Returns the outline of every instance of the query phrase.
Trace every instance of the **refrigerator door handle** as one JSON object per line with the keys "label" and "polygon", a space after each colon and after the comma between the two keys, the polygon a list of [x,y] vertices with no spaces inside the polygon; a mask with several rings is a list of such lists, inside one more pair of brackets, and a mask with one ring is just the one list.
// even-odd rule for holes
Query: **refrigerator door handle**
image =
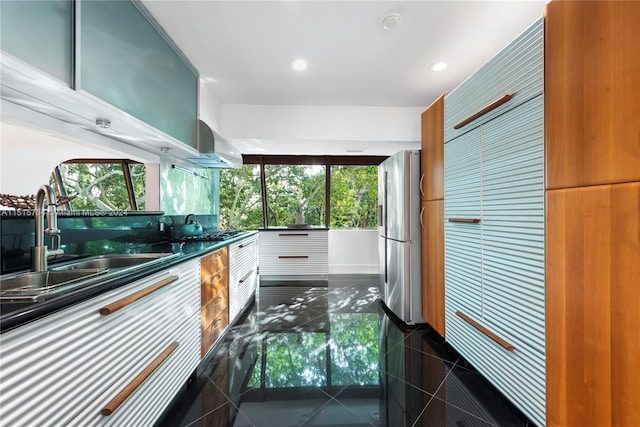
{"label": "refrigerator door handle", "polygon": [[383,205],[378,205],[378,225],[380,228],[383,224]]}

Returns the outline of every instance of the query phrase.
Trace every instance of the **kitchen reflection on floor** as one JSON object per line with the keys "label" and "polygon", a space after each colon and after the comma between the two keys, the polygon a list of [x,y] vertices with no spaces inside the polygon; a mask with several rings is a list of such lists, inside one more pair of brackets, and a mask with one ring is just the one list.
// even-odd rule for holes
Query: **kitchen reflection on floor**
{"label": "kitchen reflection on floor", "polygon": [[527,419],[466,363],[430,327],[404,328],[388,315],[381,306],[375,276],[330,276],[328,283],[282,282],[261,283],[256,303],[241,322],[231,328],[202,365],[195,380],[181,395],[158,423],[157,427],[194,426],[220,427],[347,426],[401,427],[406,426],[453,426],[457,427],[488,426],[528,426]]}

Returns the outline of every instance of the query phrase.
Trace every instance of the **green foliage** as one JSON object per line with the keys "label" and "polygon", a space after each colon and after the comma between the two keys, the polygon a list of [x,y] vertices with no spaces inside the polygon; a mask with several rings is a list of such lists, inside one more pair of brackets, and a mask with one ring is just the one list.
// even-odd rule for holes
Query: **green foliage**
{"label": "green foliage", "polygon": [[378,170],[377,166],[331,166],[331,205],[330,228],[375,228],[377,224],[377,176]]}
{"label": "green foliage", "polygon": [[354,384],[363,385],[377,385],[379,381],[378,368],[379,362],[378,313],[331,313],[330,317],[331,327],[331,382],[333,386]]}
{"label": "green foliage", "polygon": [[[268,226],[287,226],[296,222],[296,213],[302,212],[306,224],[324,226],[326,215],[326,166],[286,165],[265,165]],[[377,166],[331,166],[331,201],[330,224],[331,228],[375,228],[377,223]],[[255,229],[263,226],[259,165],[245,165],[240,169],[225,169],[220,171],[220,229]]]}
{"label": "green foliage", "polygon": [[263,224],[262,206],[260,180],[260,168],[256,165],[245,165],[239,169],[224,169],[220,170],[220,214],[219,229],[254,229],[261,228]]}
{"label": "green foliage", "polygon": [[306,224],[325,226],[325,189],[326,179],[324,166],[274,165],[265,165],[265,174],[267,201],[267,220],[268,226],[287,226],[296,222],[296,213],[301,212],[304,216]]}
{"label": "green foliage", "polygon": [[[70,203],[71,210],[130,210],[131,208],[121,163],[94,164],[88,163],[65,163],[59,165],[63,181],[67,194],[77,196]],[[134,185],[134,192],[141,202],[137,208],[144,209],[144,201],[141,196],[145,193],[145,166],[140,164],[131,165],[131,172]]]}

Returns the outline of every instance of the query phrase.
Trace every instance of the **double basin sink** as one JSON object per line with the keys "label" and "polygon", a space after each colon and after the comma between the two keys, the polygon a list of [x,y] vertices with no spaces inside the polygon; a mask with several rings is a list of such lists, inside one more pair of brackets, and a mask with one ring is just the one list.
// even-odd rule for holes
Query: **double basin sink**
{"label": "double basin sink", "polygon": [[0,301],[31,302],[40,301],[82,287],[91,279],[112,277],[116,274],[121,274],[129,270],[147,267],[179,255],[170,253],[144,253],[136,254],[102,255],[50,267],[48,271],[22,273],[0,280]]}

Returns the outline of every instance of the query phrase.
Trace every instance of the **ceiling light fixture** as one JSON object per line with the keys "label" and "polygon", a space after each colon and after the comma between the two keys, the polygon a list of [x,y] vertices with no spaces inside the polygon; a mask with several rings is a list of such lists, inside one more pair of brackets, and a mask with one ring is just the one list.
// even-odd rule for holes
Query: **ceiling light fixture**
{"label": "ceiling light fixture", "polygon": [[395,27],[399,24],[401,18],[400,14],[396,13],[389,13],[383,18],[382,23],[382,28],[386,30],[389,30]]}
{"label": "ceiling light fixture", "polygon": [[445,62],[439,61],[441,62],[438,62],[431,64],[430,69],[435,72],[441,71],[447,68],[448,64]]}
{"label": "ceiling light fixture", "polygon": [[308,66],[308,62],[303,59],[295,59],[295,60],[291,62],[291,66],[294,70],[298,71],[302,71],[306,69]]}

